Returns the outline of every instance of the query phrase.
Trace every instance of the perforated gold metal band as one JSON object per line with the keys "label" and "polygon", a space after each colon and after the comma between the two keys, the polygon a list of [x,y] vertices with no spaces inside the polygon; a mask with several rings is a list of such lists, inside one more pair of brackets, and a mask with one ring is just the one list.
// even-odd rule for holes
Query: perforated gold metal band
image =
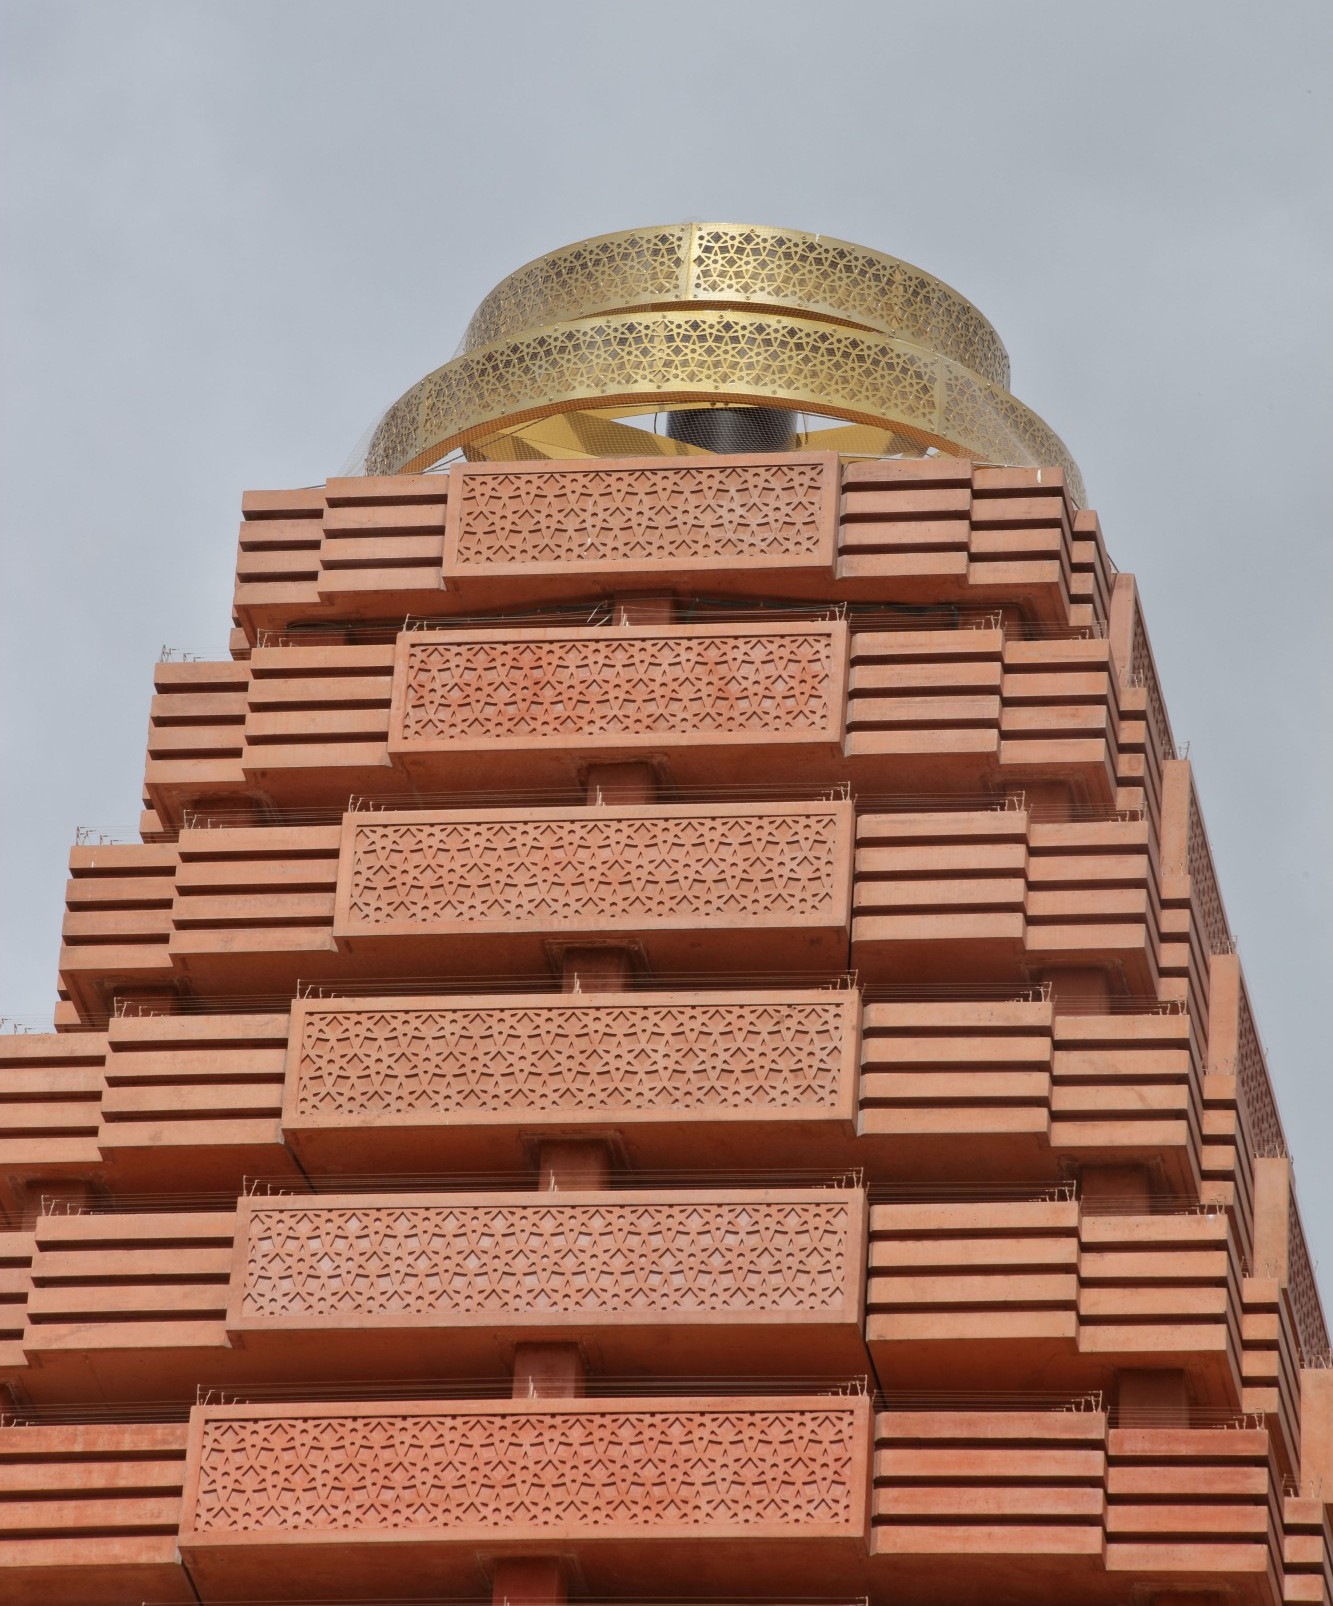
{"label": "perforated gold metal band", "polygon": [[518,269],[487,295],[470,322],[462,349],[515,338],[551,324],[617,312],[704,306],[786,311],[877,332],[932,349],[1004,388],[1009,384],[1009,360],[995,329],[971,303],[939,280],[895,258],[827,236],[750,225],[684,224],[604,235],[557,250]]}
{"label": "perforated gold metal band", "polygon": [[[364,466],[369,473],[417,472],[461,445],[471,456],[544,455],[527,441],[532,421],[706,405],[786,407],[886,432],[884,450],[943,450],[990,462],[1062,468],[1075,500],[1083,496],[1078,468],[1060,438],[1004,388],[1007,360],[991,326],[962,298],[919,271],[859,248],[786,231],[690,225],[606,237],[573,246],[518,271],[482,303],[459,355],[417,383],[384,414],[372,438]],[[585,316],[570,316],[596,300],[654,297],[661,290],[671,303],[599,308]],[[654,437],[633,431],[645,447]],[[693,449],[664,441],[673,452]]]}

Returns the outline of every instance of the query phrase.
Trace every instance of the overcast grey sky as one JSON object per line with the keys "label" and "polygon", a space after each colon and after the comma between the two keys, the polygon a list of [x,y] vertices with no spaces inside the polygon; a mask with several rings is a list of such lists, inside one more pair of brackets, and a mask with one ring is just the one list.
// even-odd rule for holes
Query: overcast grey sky
{"label": "overcast grey sky", "polygon": [[1013,359],[1014,391],[1062,434],[1081,464],[1115,561],[1138,575],[1176,734],[1190,742],[1216,856],[1298,1167],[1307,1224],[1329,1285],[1333,1264],[1333,1114],[1327,1028],[1333,983],[1330,799],[1330,315],[1333,10],[1325,0],[984,3],[604,3],[479,5],[11,0],[3,4],[3,749],[0,1014],[50,1021],[67,848],[78,825],[129,836],[135,830],[152,667],[162,645],[224,657],[239,496],[246,487],[312,484],[337,471],[379,408],[452,353],[474,304],[504,274],[546,249],[598,232],[686,218],[771,222],[831,233],[902,256],[954,284],[994,321]]}

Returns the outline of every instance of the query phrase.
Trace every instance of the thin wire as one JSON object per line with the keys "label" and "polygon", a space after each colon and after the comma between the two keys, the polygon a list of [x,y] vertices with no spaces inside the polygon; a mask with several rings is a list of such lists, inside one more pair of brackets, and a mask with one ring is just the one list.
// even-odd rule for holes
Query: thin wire
{"label": "thin wire", "polygon": [[[847,780],[821,782],[786,782],[727,785],[667,785],[651,801],[652,806],[834,802],[852,802],[859,817],[881,813],[937,814],[1013,812],[1025,814],[1031,824],[1130,822],[1144,818],[1144,803],[1128,809],[1111,803],[1069,806],[1028,799],[1020,789],[1001,793],[855,793]],[[144,837],[154,842],[174,842],[182,830],[229,829],[339,825],[349,813],[390,813],[432,810],[461,812],[500,809],[568,809],[615,808],[615,803],[592,804],[585,788],[570,786],[558,788],[356,793],[337,803],[291,807],[256,806],[240,809],[200,807],[183,811],[180,828],[165,827]]]}
{"label": "thin wire", "polygon": [[[1197,1429],[1264,1429],[1268,1414],[1226,1406],[1190,1405],[1184,1415],[1175,1407],[1124,1407],[1099,1391],[912,1391],[871,1389],[867,1376],[716,1374],[670,1377],[629,1374],[592,1374],[585,1379],[581,1399],[593,1402],[621,1401],[635,1410],[654,1400],[715,1399],[758,1401],[776,1398],[868,1400],[878,1417],[877,1441],[896,1438],[894,1416],[928,1416],[934,1419],[931,1438],[972,1438],[967,1429],[949,1431],[949,1417],[1032,1414],[1104,1416],[1107,1426],[1178,1427]],[[0,1427],[163,1424],[187,1422],[194,1407],[233,1408],[268,1405],[308,1406],[335,1416],[343,1406],[395,1404],[427,1406],[493,1402],[501,1409],[514,1401],[512,1374],[462,1379],[336,1380],[312,1379],[240,1386],[200,1383],[192,1399],[54,1404],[15,1403],[0,1411]]]}
{"label": "thin wire", "polygon": [[[68,1217],[97,1217],[134,1214],[235,1212],[239,1198],[309,1198],[324,1195],[363,1194],[366,1198],[404,1194],[470,1195],[502,1192],[513,1196],[505,1203],[560,1203],[567,1190],[554,1195],[544,1189],[536,1166],[521,1170],[473,1172],[424,1172],[322,1173],[316,1176],[273,1173],[243,1176],[238,1188],[227,1190],[148,1193],[121,1193],[78,1200],[42,1195],[41,1214]],[[628,1200],[642,1192],[703,1191],[713,1197],[762,1189],[802,1189],[861,1190],[865,1179],[859,1167],[825,1168],[748,1168],[730,1171],[721,1179],[716,1171],[662,1168],[631,1170],[613,1167],[606,1182],[592,1190]]]}

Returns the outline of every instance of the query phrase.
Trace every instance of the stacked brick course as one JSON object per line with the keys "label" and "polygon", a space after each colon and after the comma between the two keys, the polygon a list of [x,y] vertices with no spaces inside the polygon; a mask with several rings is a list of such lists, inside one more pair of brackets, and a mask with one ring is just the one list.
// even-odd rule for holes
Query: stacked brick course
{"label": "stacked brick course", "polygon": [[0,1594],[16,1603],[356,1599],[466,1600],[872,1598],[911,1606],[1333,1602],[1333,1370],[1279,1122],[1187,764],[1176,755],[1132,579],[1109,566],[1094,514],[1073,511],[1058,471],[791,453],[767,457],[486,464],[245,497],[230,662],[159,665],[150,720],[142,842],[73,852],[55,1032],[0,1039],[0,1384]]}

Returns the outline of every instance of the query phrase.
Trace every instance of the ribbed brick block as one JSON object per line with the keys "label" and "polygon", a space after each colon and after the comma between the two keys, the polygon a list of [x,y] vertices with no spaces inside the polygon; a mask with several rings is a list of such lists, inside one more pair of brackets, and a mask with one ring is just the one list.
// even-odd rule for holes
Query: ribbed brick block
{"label": "ribbed brick block", "polygon": [[1001,1141],[1020,1136],[1048,1141],[1051,1133],[1052,1070],[1054,1014],[1049,1000],[1018,1001],[873,1001],[864,1006],[860,1097],[862,1133],[904,1138]]}
{"label": "ribbed brick block", "polygon": [[[99,1168],[116,1188],[132,1194],[237,1187],[244,1172],[272,1176],[295,1170],[282,1146],[279,1122],[289,1025],[287,1012],[279,1014],[185,1015],[127,1013],[110,1020],[106,1031],[0,1036],[0,1107],[3,1111],[1,1195],[7,1179],[26,1178],[33,1187],[60,1184],[62,1179],[87,1180],[90,1167]],[[11,1190],[9,1208],[22,1214],[25,1201]]]}
{"label": "ribbed brick block", "polygon": [[1245,1280],[1245,1401],[1250,1410],[1270,1412],[1292,1466],[1299,1462],[1301,1430],[1301,1368],[1327,1369],[1333,1362],[1333,1354],[1296,1201],[1292,1163],[1285,1156],[1271,1155],[1253,1159],[1254,1210],[1251,1273]]}
{"label": "ribbed brick block", "polygon": [[25,1362],[22,1346],[26,1307],[31,1290],[31,1265],[34,1247],[32,1231],[16,1230],[0,1231],[0,1373],[23,1367]]}
{"label": "ribbed brick block", "polygon": [[993,1385],[1017,1389],[1084,1384],[1091,1377],[1107,1377],[1106,1366],[1176,1365],[1190,1372],[1197,1398],[1217,1405],[1239,1407],[1241,1380],[1241,1264],[1226,1213],[1132,1214],[1090,1213],[1072,1199],[880,1204],[872,1209],[867,1335],[883,1376],[932,1387],[945,1375],[963,1382],[980,1368]]}
{"label": "ribbed brick block", "polygon": [[1203,1171],[1209,1196],[1234,1206],[1247,1260],[1252,1262],[1256,1164],[1262,1157],[1287,1155],[1287,1147],[1265,1060],[1252,1017],[1237,956],[1228,954],[1215,956],[1209,961],[1208,1014],[1206,1023],[1207,1073],[1204,1079],[1204,1130]]}
{"label": "ribbed brick block", "polygon": [[979,1557],[1021,1559],[1080,1556],[1100,1562],[1104,1543],[1106,1459],[1106,1418],[1099,1412],[1087,1410],[1000,1413],[903,1410],[876,1416],[872,1547],[876,1556],[902,1558]]}
{"label": "ribbed brick block", "polygon": [[157,665],[145,771],[145,790],[161,820],[177,825],[186,810],[213,807],[231,814],[253,805],[256,786],[268,797],[294,801],[344,796],[348,786],[390,790],[403,779],[390,765],[388,746],[395,646],[389,645],[256,646],[246,662],[229,664],[167,663]]}
{"label": "ribbed brick block", "polygon": [[1097,639],[1023,641],[997,627],[987,628],[856,632],[852,638],[852,663],[846,752],[868,782],[883,774],[870,760],[885,755],[908,761],[923,784],[956,773],[1001,775],[1010,786],[1051,777],[1078,787],[1086,798],[1106,805],[1116,800],[1121,779],[1132,788],[1136,777],[1119,773],[1121,735],[1133,747],[1136,727],[1120,710],[1118,679],[1106,641]]}
{"label": "ribbed brick block", "polygon": [[244,662],[166,661],[155,665],[144,776],[145,801],[173,824],[196,799],[244,791],[243,765],[247,718],[253,695],[253,669]]}
{"label": "ribbed brick block", "polygon": [[1175,758],[1175,745],[1133,577],[1123,573],[1115,577],[1108,616],[1108,636],[1122,682],[1122,706],[1143,716],[1143,737],[1139,752],[1126,754],[1126,773],[1138,776],[1150,819],[1157,825],[1161,813],[1164,764]]}
{"label": "ribbed brick block", "polygon": [[1303,1378],[1301,1345],[1286,1290],[1279,1278],[1246,1276],[1243,1289],[1243,1402],[1247,1410],[1265,1414],[1274,1440],[1289,1467],[1300,1465]]}
{"label": "ribbed brick block", "polygon": [[234,601],[243,644],[253,644],[261,633],[299,619],[389,609],[389,617],[402,617],[423,594],[439,593],[448,475],[342,478],[304,492],[250,492],[243,501]]}
{"label": "ribbed brick block", "polygon": [[1333,1519],[1329,1505],[1320,1499],[1288,1495],[1283,1502],[1283,1518],[1284,1606],[1303,1606],[1307,1603],[1324,1606],[1333,1600]]}
{"label": "ribbed brick block", "polygon": [[89,1366],[107,1395],[130,1398],[149,1387],[180,1388],[204,1366],[216,1381],[262,1380],[275,1356],[285,1371],[368,1377],[445,1366],[438,1347],[446,1339],[450,1375],[485,1375],[494,1369],[496,1336],[595,1339],[604,1362],[620,1371],[691,1368],[707,1376],[726,1372],[739,1345],[752,1368],[786,1371],[799,1366],[850,1376],[864,1361],[861,1319],[866,1237],[865,1197],[859,1189],[821,1189],[520,1193],[245,1196],[233,1210],[42,1215],[31,1232],[4,1235],[15,1297],[7,1306],[10,1341],[0,1346],[0,1366],[13,1378],[29,1365],[42,1366],[30,1388],[44,1399],[61,1398],[70,1378]]}
{"label": "ribbed brick block", "polygon": [[48,1214],[37,1218],[22,1346],[29,1361],[55,1366],[61,1354],[82,1358],[91,1350],[129,1351],[143,1390],[152,1391],[151,1364],[140,1358],[149,1350],[217,1349],[226,1345],[225,1318],[234,1239],[234,1213],[225,1210],[102,1214]]}
{"label": "ribbed brick block", "polygon": [[107,1010],[112,991],[157,988],[172,978],[168,952],[179,852],[173,843],[75,847],[71,853],[60,961],[62,993],[73,1001],[77,1017],[84,1021]]}
{"label": "ribbed brick block", "polygon": [[178,1562],[176,1543],[181,1512],[187,1430],[184,1424],[134,1424],[0,1427],[0,1594],[10,1606],[50,1606],[66,1602],[90,1606],[121,1606],[147,1598],[164,1603],[195,1600]]}
{"label": "ribbed brick block", "polygon": [[1182,1010],[1156,1012],[1121,1014],[1056,1014],[1053,1026],[1052,1144],[1075,1158],[1093,1162],[1128,1158],[1136,1147],[1143,1153],[1174,1153],[1179,1159],[1168,1163],[1168,1174],[1181,1195],[1195,1192],[1200,1161],[1202,1088],[1191,1017]]}
{"label": "ribbed brick block", "polygon": [[1171,759],[1162,764],[1159,847],[1163,942],[1161,960],[1164,977],[1170,977],[1176,995],[1188,998],[1205,1044],[1207,1039],[1213,960],[1232,954],[1235,944],[1220,897],[1214,865],[1188,761]]}
{"label": "ribbed brick block", "polygon": [[[273,993],[275,985],[294,985],[295,976],[335,960],[332,926],[340,833],[335,826],[182,831],[177,842],[75,849],[61,955],[61,984],[83,1020],[105,1013],[116,994],[157,996],[174,992],[179,976],[198,975],[206,992],[237,988]],[[291,982],[277,983],[285,965]]]}
{"label": "ribbed brick block", "polygon": [[1171,1428],[1117,1428],[1107,1434],[1107,1471],[1106,1564],[1108,1571],[1204,1579],[1230,1582],[1238,1594],[1260,1600],[1281,1599],[1281,1481],[1273,1461],[1268,1433],[1262,1428],[1235,1427],[1207,1430]]}
{"label": "ribbed brick block", "polygon": [[976,466],[961,460],[867,461],[849,464],[844,473],[838,576],[844,584],[871,580],[882,593],[911,594],[911,587],[932,600],[955,595],[955,586],[977,600],[1022,600],[1044,618],[1083,623],[1106,618],[1107,568],[1094,517],[1073,514],[1059,474]]}
{"label": "ribbed brick block", "polygon": [[54,1176],[96,1164],[100,1156],[97,1139],[105,1087],[106,1034],[100,1031],[76,1034],[30,1033],[0,1035],[0,1172]]}
{"label": "ribbed brick block", "polygon": [[316,588],[322,606],[344,612],[356,610],[363,596],[370,598],[372,607],[395,601],[411,607],[410,599],[438,586],[450,482],[448,475],[357,477],[330,479],[326,487]]}
{"label": "ribbed brick block", "polygon": [[847,749],[850,756],[891,754],[929,760],[945,753],[970,755],[973,769],[998,761],[1003,701],[1004,632],[998,627],[945,630],[859,631],[852,639],[852,669],[849,693]]}
{"label": "ribbed brick block", "polygon": [[[109,1022],[98,1143],[104,1158],[128,1178],[153,1170],[162,1186],[202,1187],[216,1175],[230,1178],[239,1164],[271,1176],[289,1170],[282,1153],[279,1120],[289,1027],[288,1014],[267,1012],[212,1015],[126,1014]],[[201,1151],[186,1167],[173,1171],[162,1152],[174,1148]],[[208,1151],[215,1151],[215,1166],[208,1165]]]}
{"label": "ribbed brick block", "polygon": [[1040,1146],[1089,1162],[1135,1161],[1150,1153],[1182,1195],[1195,1188],[1199,1165],[1202,1093],[1188,1016],[1180,1011],[1118,1014],[1057,1013],[1051,1001],[873,1001],[864,1007],[860,1129],[862,1134],[922,1148],[947,1142],[951,1179],[970,1166],[964,1156],[1036,1154]]}
{"label": "ribbed brick block", "polygon": [[[1108,617],[1113,579],[1094,513],[1073,514],[1058,473],[994,469],[946,458],[854,463],[840,472],[832,454],[815,453],[708,463],[654,460],[460,465],[448,474],[336,480],[302,493],[250,493],[244,502],[235,601],[241,648],[294,622],[326,618],[392,618],[586,597],[590,587],[610,581],[619,588],[678,586],[692,592],[765,591],[822,600],[833,594],[928,605],[945,600],[978,606],[1020,603],[1030,616],[1062,624],[1091,625]],[[451,506],[448,551],[443,533],[446,501]]]}
{"label": "ribbed brick block", "polygon": [[1269,1460],[1268,1435],[1261,1429],[1111,1429],[1099,1410],[1059,1412],[890,1411],[877,1416],[872,1550],[884,1578],[902,1590],[923,1589],[945,1564],[957,1589],[1025,1585],[1027,1598],[1118,1602],[1132,1586],[1217,1591],[1259,1606],[1278,1606],[1282,1599],[1280,1476]]}
{"label": "ribbed brick block", "polygon": [[1023,810],[1009,808],[980,812],[861,814],[858,818],[853,956],[871,977],[886,964],[896,973],[948,977],[964,964],[970,974],[1005,976],[1025,963],[1106,967],[1123,973],[1134,992],[1157,993],[1158,921],[1148,822],[1138,819],[1052,824],[1037,823]]}
{"label": "ribbed brick block", "polygon": [[1199,1397],[1231,1403],[1239,1373],[1241,1338],[1241,1263],[1229,1217],[1222,1211],[1151,1214],[1088,1212],[1085,1208],[1079,1217],[1079,1347],[1084,1354],[1101,1356],[1124,1368],[1144,1363],[1147,1356],[1191,1369],[1199,1379]]}

